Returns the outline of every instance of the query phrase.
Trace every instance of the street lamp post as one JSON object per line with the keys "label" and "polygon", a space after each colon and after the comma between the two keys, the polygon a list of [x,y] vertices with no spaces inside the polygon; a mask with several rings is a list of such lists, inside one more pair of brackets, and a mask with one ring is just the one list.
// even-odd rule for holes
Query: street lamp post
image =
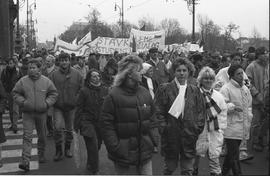
{"label": "street lamp post", "polygon": [[28,9],[31,9],[32,5],[34,5],[34,9],[36,9],[36,2],[33,3],[29,5],[29,0],[27,0],[27,30],[26,45],[28,50],[29,46],[29,43],[30,45],[29,38],[29,16],[30,10]]}
{"label": "street lamp post", "polygon": [[115,10],[116,12],[117,8],[119,8],[121,21],[121,34],[123,38],[124,36],[124,10],[123,6],[124,8],[123,0],[122,1],[122,8],[118,5],[115,3]]}
{"label": "street lamp post", "polygon": [[197,3],[195,2],[199,0],[185,0],[187,3],[188,9],[192,14],[192,42],[195,43],[195,6]]}
{"label": "street lamp post", "polygon": [[27,25],[27,29],[26,34],[27,32],[26,36],[27,34],[26,43],[26,48],[28,48],[29,42],[29,26],[28,17],[28,13],[29,9],[28,11],[29,7],[29,0],[27,0],[27,23],[26,21]]}
{"label": "street lamp post", "polygon": [[192,20],[193,18],[192,25],[192,41],[195,42],[195,0],[192,0],[192,4],[193,8],[192,13],[193,17]]}
{"label": "street lamp post", "polygon": [[19,0],[17,0],[17,22],[16,20],[17,24],[16,34],[15,45],[15,52],[19,54],[20,53],[22,48],[21,43],[22,42],[20,34],[19,19],[19,9],[20,7]]}

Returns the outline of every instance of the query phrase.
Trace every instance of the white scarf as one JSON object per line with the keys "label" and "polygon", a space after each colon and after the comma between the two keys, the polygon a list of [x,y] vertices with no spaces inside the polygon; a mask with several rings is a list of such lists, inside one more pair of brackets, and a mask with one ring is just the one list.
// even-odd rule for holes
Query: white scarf
{"label": "white scarf", "polygon": [[180,85],[180,84],[176,77],[175,80],[177,86],[179,90],[179,94],[178,95],[174,101],[168,112],[170,114],[176,118],[178,119],[182,113],[182,119],[184,115],[185,100],[185,96],[187,85],[186,81],[185,84],[186,85]]}
{"label": "white scarf", "polygon": [[153,100],[154,98],[154,91],[152,79],[146,76],[143,77],[147,80],[147,82],[148,88],[150,93],[152,97]]}

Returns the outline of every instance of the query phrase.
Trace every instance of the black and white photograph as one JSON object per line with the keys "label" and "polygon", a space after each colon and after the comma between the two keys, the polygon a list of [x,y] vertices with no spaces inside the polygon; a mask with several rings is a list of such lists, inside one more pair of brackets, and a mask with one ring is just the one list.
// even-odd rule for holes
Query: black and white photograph
{"label": "black and white photograph", "polygon": [[174,175],[197,176],[238,176],[269,175],[269,31],[269,0],[0,0],[0,175]]}

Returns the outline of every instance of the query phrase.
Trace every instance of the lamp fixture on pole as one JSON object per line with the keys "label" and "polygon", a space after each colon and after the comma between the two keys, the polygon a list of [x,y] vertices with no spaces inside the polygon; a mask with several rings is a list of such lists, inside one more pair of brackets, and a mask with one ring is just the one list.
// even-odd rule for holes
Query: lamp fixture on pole
{"label": "lamp fixture on pole", "polygon": [[122,1],[122,7],[121,7],[115,3],[115,5],[114,10],[117,11],[117,7],[118,8],[120,12],[121,26],[121,36],[124,37],[124,7],[123,0]]}

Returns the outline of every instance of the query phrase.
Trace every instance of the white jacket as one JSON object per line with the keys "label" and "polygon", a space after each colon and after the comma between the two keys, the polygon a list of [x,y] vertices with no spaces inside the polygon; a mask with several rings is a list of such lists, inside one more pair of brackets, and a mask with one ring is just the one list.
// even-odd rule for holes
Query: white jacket
{"label": "white jacket", "polygon": [[[228,73],[228,70],[230,66],[223,68],[220,70],[219,71],[216,75],[215,78],[215,90],[218,90],[219,91],[223,85],[224,85],[230,81]],[[248,84],[249,86],[250,82],[246,73],[245,72],[243,73],[244,79],[244,84]]]}
{"label": "white jacket", "polygon": [[[245,139],[249,139],[249,135],[251,122],[253,116],[252,113],[252,99],[251,94],[248,88],[244,85],[241,87],[236,81],[232,80],[230,80],[230,82],[226,84],[222,87],[220,91],[223,95],[227,104],[228,109],[227,120],[227,127],[225,131],[224,136],[225,138],[234,139],[241,139],[239,140]],[[235,106],[241,107],[240,108],[244,111],[240,112],[239,112],[235,110]]]}
{"label": "white jacket", "polygon": [[[223,133],[227,126],[227,106],[224,98],[222,94],[215,90],[213,90],[213,92],[211,96],[212,98],[220,108],[221,109],[221,113],[217,115],[219,127],[219,131],[214,131],[216,130],[210,128],[209,132],[207,128],[207,123],[205,124],[203,132],[199,135],[196,145],[197,155],[201,156],[205,156],[205,155],[208,149],[210,159],[211,158],[215,158],[219,157],[222,149],[223,141]],[[210,124],[210,126],[213,126],[213,120]]]}

